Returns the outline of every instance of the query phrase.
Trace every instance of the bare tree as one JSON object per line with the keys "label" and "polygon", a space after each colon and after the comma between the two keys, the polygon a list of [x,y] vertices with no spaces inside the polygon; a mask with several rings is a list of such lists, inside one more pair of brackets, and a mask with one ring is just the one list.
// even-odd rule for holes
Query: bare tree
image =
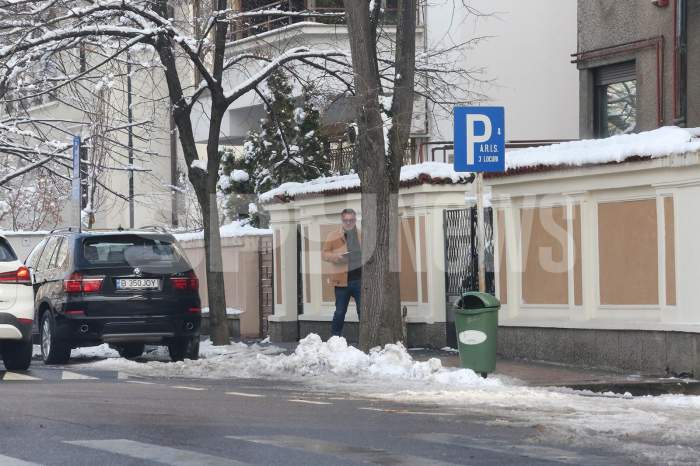
{"label": "bare tree", "polygon": [[[394,59],[395,79],[392,98],[379,100],[383,93],[377,49],[377,39],[381,14],[381,2],[345,0],[357,98],[357,112],[359,155],[358,169],[361,183],[363,226],[363,271],[362,286],[363,316],[360,327],[360,345],[365,351],[374,346],[403,340],[398,259],[398,196],[401,166],[408,141],[414,99],[416,0],[398,0],[398,16],[395,55]],[[385,125],[388,130],[385,139]]]}
{"label": "bare tree", "polygon": [[[165,81],[167,103],[177,132],[189,180],[194,189],[203,222],[208,290],[213,344],[229,343],[225,311],[217,187],[221,162],[220,138],[226,111],[248,93],[259,93],[259,87],[276,69],[297,63],[317,75],[311,78],[296,72],[296,79],[317,81],[319,76],[340,83],[337,93],[356,94],[368,107],[359,112],[362,156],[363,208],[367,224],[377,225],[377,232],[368,232],[370,241],[386,247],[376,248],[367,265],[367,277],[376,276],[375,285],[366,291],[368,308],[376,307],[377,313],[364,324],[364,347],[372,341],[397,341],[398,285],[396,270],[387,264],[397,259],[388,246],[395,238],[396,200],[390,198],[397,193],[401,157],[408,138],[414,94],[431,95],[432,102],[447,106],[455,86],[449,77],[462,73],[452,65],[436,65],[430,53],[416,72],[424,74],[420,89],[414,89],[415,35],[415,0],[400,2],[395,55],[387,57],[378,53],[379,0],[371,3],[375,5],[370,19],[368,1],[347,2],[346,9],[352,40],[352,54],[357,71],[353,77],[348,53],[331,44],[328,49],[295,46],[282,50],[271,47],[265,50],[246,49],[239,52],[227,43],[230,25],[253,24],[244,35],[265,44],[264,35],[254,32],[258,25],[282,18],[289,23],[314,18],[340,22],[344,14],[260,8],[249,11],[231,10],[226,0],[0,0],[0,43],[8,44],[0,47],[0,97],[11,88],[24,100],[58,92],[65,87],[103,79],[105,65],[117,61],[148,71]],[[66,143],[49,142],[41,130],[43,126],[64,128],[72,122],[42,122],[32,118],[23,123],[16,120],[7,123],[8,134],[23,124],[32,129],[22,136],[47,145],[30,159],[25,152],[30,143],[19,144],[13,149],[28,165],[56,164],[55,173],[68,164]],[[383,82],[396,83],[393,101],[385,109],[392,122],[386,146],[378,101]],[[203,157],[198,151],[192,117],[195,107],[209,119]],[[34,77],[36,64],[64,64],[41,82]],[[142,63],[142,57],[152,53],[158,60]],[[137,123],[129,121],[113,129],[122,130]],[[393,290],[390,296],[381,297],[385,290]],[[100,186],[109,192],[109,187],[103,182]]]}

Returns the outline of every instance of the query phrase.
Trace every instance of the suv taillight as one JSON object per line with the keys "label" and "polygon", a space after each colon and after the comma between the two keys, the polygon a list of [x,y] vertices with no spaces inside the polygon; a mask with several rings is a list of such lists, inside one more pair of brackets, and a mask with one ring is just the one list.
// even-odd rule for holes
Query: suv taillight
{"label": "suv taillight", "polygon": [[31,285],[31,275],[28,268],[24,266],[21,266],[15,271],[0,273],[0,283],[7,283],[18,284]]}
{"label": "suv taillight", "polygon": [[79,292],[89,293],[100,292],[103,280],[102,278],[84,278],[81,273],[75,272],[63,281],[63,288],[66,293],[81,293]]}
{"label": "suv taillight", "polygon": [[177,290],[190,291],[199,291],[199,281],[194,271],[190,271],[187,273],[187,277],[174,277],[170,278],[173,289]]}

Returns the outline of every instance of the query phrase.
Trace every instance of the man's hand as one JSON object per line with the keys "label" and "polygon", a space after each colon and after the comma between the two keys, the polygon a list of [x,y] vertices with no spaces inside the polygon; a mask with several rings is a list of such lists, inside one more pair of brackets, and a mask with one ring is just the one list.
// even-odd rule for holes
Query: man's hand
{"label": "man's hand", "polygon": [[337,264],[346,262],[347,260],[347,255],[345,254],[335,254],[332,259],[333,262]]}

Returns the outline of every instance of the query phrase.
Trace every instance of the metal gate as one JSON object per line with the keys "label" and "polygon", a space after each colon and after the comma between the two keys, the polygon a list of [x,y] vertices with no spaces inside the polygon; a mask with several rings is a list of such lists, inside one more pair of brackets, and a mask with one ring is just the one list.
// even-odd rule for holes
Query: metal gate
{"label": "metal gate", "polygon": [[[444,210],[443,223],[445,245],[445,273],[446,297],[448,305],[448,312],[447,316],[448,328],[447,332],[449,346],[456,347],[456,337],[454,333],[454,314],[449,309],[462,293],[469,291],[479,291],[478,274],[477,213],[476,206],[468,209],[450,210]],[[486,291],[495,295],[494,264],[493,217],[492,208],[484,208],[485,220],[485,251]]]}

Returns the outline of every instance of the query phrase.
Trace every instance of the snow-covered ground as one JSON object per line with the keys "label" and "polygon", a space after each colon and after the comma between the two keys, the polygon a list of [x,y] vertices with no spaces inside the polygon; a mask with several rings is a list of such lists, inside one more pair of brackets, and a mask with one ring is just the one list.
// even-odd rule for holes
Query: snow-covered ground
{"label": "snow-covered ground", "polygon": [[455,410],[469,413],[491,422],[531,426],[564,443],[605,446],[623,451],[637,459],[668,464],[697,463],[700,453],[700,397],[675,395],[635,397],[629,395],[597,394],[562,388],[529,387],[517,380],[497,375],[483,379],[470,370],[442,367],[441,360],[415,361],[402,345],[389,345],[366,354],[347,344],[343,338],[334,337],[325,343],[316,335],[310,335],[301,341],[293,353],[285,354],[284,350],[273,345],[236,343],[223,347],[214,347],[208,342],[202,342],[200,360],[170,363],[165,348],[154,349],[145,355],[146,363],[122,359],[106,345],[74,350],[73,359],[86,359],[86,367],[105,370],[114,370],[138,376],[225,378],[236,377],[266,378],[298,381],[306,384],[309,389],[341,391],[368,398],[377,398],[413,404],[439,405],[449,412]]}

